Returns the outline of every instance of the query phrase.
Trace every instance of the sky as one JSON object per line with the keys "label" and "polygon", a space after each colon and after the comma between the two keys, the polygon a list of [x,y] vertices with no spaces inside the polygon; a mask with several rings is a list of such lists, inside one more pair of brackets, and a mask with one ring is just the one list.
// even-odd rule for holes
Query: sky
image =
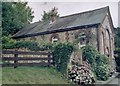
{"label": "sky", "polygon": [[118,27],[120,27],[120,2],[119,0],[118,9]]}
{"label": "sky", "polygon": [[92,10],[103,7],[108,6],[110,7],[110,11],[113,22],[114,27],[118,27],[118,2],[40,2],[36,1],[38,2],[32,2],[34,1],[30,2],[28,0],[28,5],[31,7],[34,12],[33,16],[34,15],[35,16],[33,20],[33,22],[37,22],[37,21],[41,20],[42,16],[41,16],[43,13],[43,11],[48,11],[52,9],[53,7],[57,7],[58,9],[58,13],[61,15],[59,16],[64,16],[73,14],[82,12]]}

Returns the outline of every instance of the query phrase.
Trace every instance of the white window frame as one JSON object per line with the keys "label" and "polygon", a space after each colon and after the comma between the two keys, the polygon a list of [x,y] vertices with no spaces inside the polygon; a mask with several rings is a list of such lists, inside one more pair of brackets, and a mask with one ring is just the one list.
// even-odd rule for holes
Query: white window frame
{"label": "white window frame", "polygon": [[52,43],[56,43],[58,40],[58,38],[54,36],[52,38]]}

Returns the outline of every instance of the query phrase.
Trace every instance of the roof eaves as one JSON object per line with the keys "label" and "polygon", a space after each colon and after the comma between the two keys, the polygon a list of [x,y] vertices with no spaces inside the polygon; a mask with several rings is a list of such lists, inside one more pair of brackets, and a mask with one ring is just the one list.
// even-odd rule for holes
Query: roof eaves
{"label": "roof eaves", "polygon": [[12,38],[16,39],[20,38],[24,38],[36,36],[49,34],[58,32],[62,32],[74,30],[87,28],[94,27],[96,27],[97,28],[99,24],[100,26],[100,23],[97,23],[95,24],[84,25],[80,26],[70,27],[67,28],[54,30],[50,31],[46,31],[38,33],[30,34],[24,35],[13,37]]}
{"label": "roof eaves", "polygon": [[[41,23],[41,21],[38,22],[37,22],[30,24],[26,25],[24,29],[23,27],[23,29],[18,32],[12,36],[14,37],[18,36],[17,35],[22,33],[22,31],[23,33],[25,29],[28,31],[29,31],[34,28],[39,24],[37,23]],[[33,25],[34,23],[35,25],[28,29],[29,28],[26,29],[26,27],[30,26],[28,25]]]}

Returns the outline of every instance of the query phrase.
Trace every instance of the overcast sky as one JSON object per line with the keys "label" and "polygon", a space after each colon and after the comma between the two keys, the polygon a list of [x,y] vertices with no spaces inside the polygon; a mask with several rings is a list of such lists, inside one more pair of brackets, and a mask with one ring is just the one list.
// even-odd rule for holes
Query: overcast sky
{"label": "overcast sky", "polygon": [[118,9],[118,25],[120,28],[120,2],[119,0]]}
{"label": "overcast sky", "polygon": [[43,11],[48,11],[52,9],[53,7],[57,7],[58,9],[58,13],[59,11],[60,16],[70,15],[71,14],[78,13],[86,11],[95,9],[107,6],[111,7],[110,8],[110,12],[112,17],[113,23],[115,27],[118,27],[118,2],[28,2],[28,5],[32,8],[34,12],[34,16],[35,16],[33,20],[33,22],[37,22],[37,21],[41,20],[42,15],[41,17],[42,13],[43,15]]}

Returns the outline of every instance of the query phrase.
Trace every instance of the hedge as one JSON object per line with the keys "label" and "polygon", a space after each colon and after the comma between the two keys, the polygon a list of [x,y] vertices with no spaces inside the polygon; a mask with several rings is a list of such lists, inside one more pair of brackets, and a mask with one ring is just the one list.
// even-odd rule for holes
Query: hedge
{"label": "hedge", "polygon": [[2,48],[5,49],[10,49],[19,48],[17,49],[22,48],[26,48],[33,51],[46,50],[54,48],[53,47],[53,45],[49,43],[39,45],[37,42],[33,41],[25,41],[27,40],[23,41],[24,40],[17,41],[11,38],[12,37],[7,37],[6,36],[2,37]]}

